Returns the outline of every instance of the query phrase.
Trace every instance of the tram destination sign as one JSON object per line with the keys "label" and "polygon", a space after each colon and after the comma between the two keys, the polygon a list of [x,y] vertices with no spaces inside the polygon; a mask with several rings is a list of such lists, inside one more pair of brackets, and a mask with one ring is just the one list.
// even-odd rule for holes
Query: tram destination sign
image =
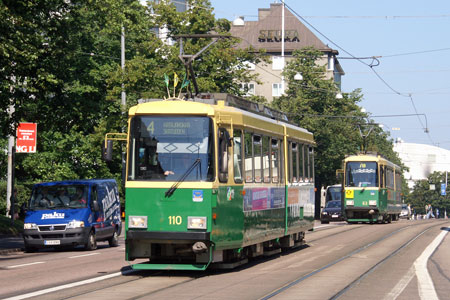
{"label": "tram destination sign", "polygon": [[163,137],[161,136],[184,137],[195,137],[202,138],[208,135],[208,130],[209,128],[207,119],[198,117],[187,117],[183,118],[177,117],[149,117],[144,120],[147,132],[152,136]]}
{"label": "tram destination sign", "polygon": [[36,153],[37,129],[37,123],[20,123],[17,129],[16,150],[17,153]]}

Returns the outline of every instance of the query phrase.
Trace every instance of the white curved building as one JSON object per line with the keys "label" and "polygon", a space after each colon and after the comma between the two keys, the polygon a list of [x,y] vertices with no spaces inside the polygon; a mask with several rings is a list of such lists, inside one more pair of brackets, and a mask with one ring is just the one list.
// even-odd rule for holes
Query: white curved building
{"label": "white curved building", "polygon": [[409,188],[413,188],[416,181],[426,179],[428,175],[436,171],[441,172],[445,172],[450,170],[450,150],[445,149],[430,145],[424,144],[406,143],[402,141],[398,141],[394,143],[393,151],[397,152],[403,163],[409,168],[409,172],[404,172],[404,176],[408,183]]}

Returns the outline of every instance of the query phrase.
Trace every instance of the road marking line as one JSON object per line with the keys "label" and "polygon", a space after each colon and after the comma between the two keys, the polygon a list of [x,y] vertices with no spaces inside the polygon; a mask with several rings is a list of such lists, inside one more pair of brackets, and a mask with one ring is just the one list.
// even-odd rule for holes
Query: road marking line
{"label": "road marking line", "polygon": [[17,268],[21,267],[28,266],[32,265],[46,263],[44,262],[35,262],[31,263],[23,264],[11,266],[6,267],[9,269]]}
{"label": "road marking line", "polygon": [[87,254],[74,256],[68,257],[71,258],[76,258],[90,256],[94,255],[98,255],[99,254],[98,252],[96,253]]}
{"label": "road marking line", "polygon": [[401,294],[410,282],[414,277],[415,275],[415,271],[414,267],[411,267],[408,271],[407,273],[397,284],[384,298],[384,300],[388,300],[395,299]]}
{"label": "road marking line", "polygon": [[435,290],[433,282],[429,274],[427,267],[427,262],[429,258],[442,241],[445,236],[448,232],[448,230],[444,230],[433,240],[414,263],[416,274],[418,281],[418,285],[419,295],[421,299],[432,300],[436,299],[437,300],[439,299]]}
{"label": "road marking line", "polygon": [[128,274],[134,271],[132,270],[128,270],[130,271],[119,272],[106,275],[99,277],[94,278],[81,281],[63,285],[38,291],[25,294],[12,297],[4,299],[2,300],[20,300],[32,297],[34,297],[53,292],[65,289],[79,286],[96,282],[103,280],[108,279],[127,274]]}

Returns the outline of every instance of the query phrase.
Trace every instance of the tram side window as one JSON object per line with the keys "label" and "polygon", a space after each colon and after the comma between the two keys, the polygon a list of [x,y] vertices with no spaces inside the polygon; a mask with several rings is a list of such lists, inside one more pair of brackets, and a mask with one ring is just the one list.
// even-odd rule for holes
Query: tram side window
{"label": "tram side window", "polygon": [[218,147],[219,151],[218,155],[219,171],[219,181],[222,182],[227,182],[228,180],[228,165],[230,158],[230,154],[229,147],[231,147],[231,139],[229,134],[227,130],[223,128],[219,128],[219,143]]}
{"label": "tram side window", "polygon": [[291,161],[289,162],[290,174],[290,182],[297,182],[298,180],[298,145],[299,144],[290,142],[290,157]]}
{"label": "tram side window", "polygon": [[386,166],[382,165],[380,167],[380,188],[385,188],[385,167]]}
{"label": "tram side window", "polygon": [[284,153],[284,145],[283,140],[279,140],[279,158],[280,156],[279,163],[279,174],[280,178],[279,182],[282,183],[286,182],[285,181],[284,172],[285,172],[284,167],[285,158]]}
{"label": "tram side window", "polygon": [[389,188],[393,189],[394,187],[394,173],[392,169],[391,168],[387,168],[386,171],[386,186]]}
{"label": "tram side window", "polygon": [[242,176],[242,130],[238,129],[233,131],[233,155],[234,177],[234,181],[237,183],[241,183],[243,179]]}
{"label": "tram side window", "polygon": [[271,157],[270,159],[271,151],[271,141],[269,136],[263,136],[262,139],[262,150],[263,168],[264,182],[266,183],[270,183],[271,179],[270,178],[270,163]]}
{"label": "tram side window", "polygon": [[254,164],[254,181],[257,182],[261,182],[262,180],[262,136],[258,135],[253,135],[253,144]]}
{"label": "tram side window", "polygon": [[395,172],[395,183],[396,189],[397,191],[401,191],[402,185],[402,183],[401,174],[397,172]]}
{"label": "tram side window", "polygon": [[308,147],[308,177],[310,180],[310,182],[314,181],[314,150],[312,146]]}
{"label": "tram side window", "polygon": [[305,165],[306,167],[306,162],[304,152],[304,145],[300,144],[298,144],[298,148],[299,162],[298,161],[299,168],[298,177],[299,175],[299,180],[303,181],[306,176],[305,172],[306,170]]}
{"label": "tram side window", "polygon": [[271,139],[271,162],[272,180],[275,184],[279,181],[280,173],[280,169],[279,162],[280,164],[279,155],[280,153],[279,140],[275,139]]}
{"label": "tram side window", "polygon": [[248,132],[245,132],[244,137],[244,143],[245,161],[244,165],[246,182],[253,182],[253,145],[252,134]]}

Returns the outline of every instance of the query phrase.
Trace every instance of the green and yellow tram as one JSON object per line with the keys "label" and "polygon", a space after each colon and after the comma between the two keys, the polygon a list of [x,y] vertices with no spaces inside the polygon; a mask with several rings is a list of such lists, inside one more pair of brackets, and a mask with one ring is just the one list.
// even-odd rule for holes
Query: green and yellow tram
{"label": "green and yellow tram", "polygon": [[126,232],[126,260],[131,261],[138,259],[149,259],[144,263],[134,264],[133,269],[158,269],[203,270],[212,265],[224,268],[231,268],[246,262],[248,258],[278,252],[282,249],[297,246],[303,243],[305,231],[313,228],[314,206],[314,148],[313,134],[289,123],[281,113],[264,106],[226,94],[209,94],[192,101],[169,99],[138,104],[129,110],[129,126],[127,138],[127,159],[125,216]]}
{"label": "green and yellow tram", "polygon": [[344,172],[344,187],[343,208],[348,223],[365,222],[390,222],[397,219],[401,211],[401,188],[402,184],[401,171],[399,167],[376,153],[365,153],[346,157],[343,162]]}

